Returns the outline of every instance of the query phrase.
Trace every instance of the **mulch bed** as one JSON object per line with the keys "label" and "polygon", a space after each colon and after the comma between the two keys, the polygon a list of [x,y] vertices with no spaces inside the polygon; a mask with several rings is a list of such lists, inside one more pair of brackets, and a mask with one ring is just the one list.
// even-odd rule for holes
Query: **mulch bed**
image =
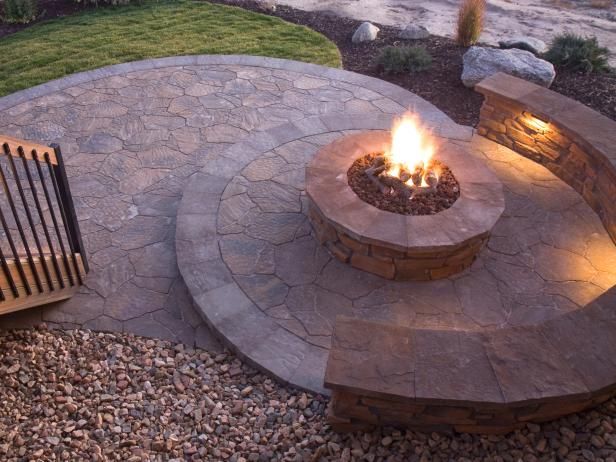
{"label": "mulch bed", "polygon": [[[361,22],[353,19],[342,18],[329,12],[309,12],[279,5],[274,12],[265,11],[254,0],[211,0],[212,2],[239,6],[246,9],[274,15],[290,22],[307,26],[323,34],[335,43],[341,51],[344,69],[380,78],[405,88],[432,103],[459,124],[475,126],[479,119],[479,111],[483,97],[462,84],[460,78],[462,71],[462,57],[466,50],[447,38],[435,37],[414,41],[401,40],[397,37],[399,30],[393,27],[380,25],[380,31],[376,41],[357,44],[351,42],[352,34]],[[557,69],[557,75],[552,90],[577,100],[616,121],[616,73],[588,75]],[[375,65],[375,60],[384,46],[405,44],[420,45],[425,47],[433,57],[432,67],[428,70],[412,74],[391,75],[382,73]],[[85,7],[67,0],[39,0],[39,8],[43,13],[37,22],[82,11]],[[0,24],[0,38],[29,26]]]}
{"label": "mulch bed", "polygon": [[[458,123],[464,125],[475,126],[479,119],[479,112],[483,99],[481,95],[464,86],[460,79],[462,72],[462,57],[467,49],[459,46],[451,39],[432,36],[426,39],[410,41],[398,39],[399,28],[377,24],[380,30],[376,41],[353,44],[350,39],[361,21],[341,17],[329,12],[309,12],[279,5],[272,14],[290,22],[307,26],[323,34],[336,44],[340,50],[344,68],[348,70],[376,77],[393,83],[405,88],[432,103]],[[616,74],[603,74],[589,75],[557,69],[557,78],[550,89],[577,100],[616,121]],[[381,50],[388,45],[420,45],[425,47],[433,57],[432,67],[428,70],[413,74],[389,75],[382,72],[375,66],[375,61]],[[251,0],[212,0],[218,3],[230,4],[256,11],[264,12],[257,3]]]}
{"label": "mulch bed", "polygon": [[578,101],[602,113],[613,120],[616,120],[616,70],[611,74],[585,74],[561,70],[557,70],[557,76],[550,89],[555,91]]}
{"label": "mulch bed", "polygon": [[349,185],[358,196],[364,201],[382,210],[405,215],[432,215],[451,207],[460,195],[459,185],[450,169],[436,160],[433,167],[440,171],[439,182],[434,193],[430,193],[414,195],[409,200],[394,192],[390,194],[383,194],[370,179],[365,171],[372,166],[376,157],[383,155],[380,153],[371,153],[357,159],[348,170],[347,175]]}

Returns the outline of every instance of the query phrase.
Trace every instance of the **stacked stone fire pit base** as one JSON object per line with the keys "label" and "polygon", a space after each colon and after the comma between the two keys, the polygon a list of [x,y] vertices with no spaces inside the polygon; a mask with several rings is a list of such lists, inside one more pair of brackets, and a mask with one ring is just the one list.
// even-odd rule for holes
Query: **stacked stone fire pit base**
{"label": "stacked stone fire pit base", "polygon": [[404,280],[432,280],[446,278],[469,267],[488,239],[492,228],[504,211],[504,200],[501,182],[483,163],[468,153],[464,148],[449,141],[443,141],[439,147],[438,160],[451,169],[460,185],[460,196],[450,208],[433,215],[404,215],[382,210],[362,200],[352,189],[347,180],[347,172],[357,159],[373,152],[384,152],[389,149],[390,133],[385,131],[374,131],[346,136],[322,148],[306,169],[306,191],[309,201],[309,217],[319,241],[339,260],[361,270],[389,279]]}
{"label": "stacked stone fire pit base", "polygon": [[331,255],[340,261],[356,268],[388,279],[403,280],[434,280],[446,278],[462,271],[471,266],[479,252],[488,241],[488,235],[477,237],[467,242],[444,249],[428,250],[424,249],[412,250],[397,250],[377,244],[369,244],[354,238],[343,230],[337,230],[320,211],[316,206],[310,206],[309,211],[309,217],[321,244],[326,246]]}

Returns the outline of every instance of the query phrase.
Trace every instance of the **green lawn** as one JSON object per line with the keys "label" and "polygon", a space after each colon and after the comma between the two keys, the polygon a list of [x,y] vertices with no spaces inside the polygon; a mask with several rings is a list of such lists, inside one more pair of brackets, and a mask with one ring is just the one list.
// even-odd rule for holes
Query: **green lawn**
{"label": "green lawn", "polygon": [[292,59],[337,67],[340,67],[340,55],[335,45],[320,34],[305,27],[291,24],[276,18],[228,6],[182,1],[173,3],[149,3],[144,5],[101,9],[39,24],[0,40],[0,96],[73,73],[113,64],[156,57],[198,54],[250,54]]}

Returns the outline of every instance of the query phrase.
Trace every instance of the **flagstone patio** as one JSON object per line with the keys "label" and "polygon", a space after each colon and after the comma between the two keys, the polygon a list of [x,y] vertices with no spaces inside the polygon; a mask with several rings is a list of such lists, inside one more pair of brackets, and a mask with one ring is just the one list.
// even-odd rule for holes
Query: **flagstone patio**
{"label": "flagstone patio", "polygon": [[[78,74],[0,99],[0,132],[16,137],[60,144],[65,155],[69,178],[91,267],[84,289],[69,301],[0,318],[1,327],[23,327],[42,322],[58,327],[130,332],[210,348],[220,348],[215,338],[222,338],[240,355],[289,383],[320,392],[336,314],[412,327],[480,331],[516,326],[533,326],[584,306],[616,284],[616,249],[595,213],[575,191],[541,166],[458,125],[428,102],[390,83],[340,70],[276,59],[239,56],[200,56],[169,58],[124,64]],[[344,135],[363,130],[388,130],[392,117],[411,107],[437,135],[462,146],[494,171],[504,186],[506,208],[480,258],[465,272],[437,282],[391,282],[336,261],[318,244],[306,215],[304,168],[319,148]]]}
{"label": "flagstone patio", "polygon": [[[193,307],[191,298],[177,268],[174,237],[177,208],[187,179],[205,165],[220,165],[225,150],[251,133],[314,115],[332,113],[396,114],[411,106],[435,123],[449,121],[448,117],[420,98],[392,84],[345,71],[314,65],[270,58],[239,56],[194,56],[158,59],[117,65],[77,74],[0,98],[0,132],[7,135],[49,143],[56,142],[62,146],[80,224],[91,265],[85,289],[69,301],[5,316],[0,319],[1,327],[22,327],[42,322],[64,328],[81,327],[113,331],[123,331],[208,347],[217,346],[201,316]],[[216,268],[210,268],[207,277],[220,278]],[[281,138],[290,135],[280,130]]]}

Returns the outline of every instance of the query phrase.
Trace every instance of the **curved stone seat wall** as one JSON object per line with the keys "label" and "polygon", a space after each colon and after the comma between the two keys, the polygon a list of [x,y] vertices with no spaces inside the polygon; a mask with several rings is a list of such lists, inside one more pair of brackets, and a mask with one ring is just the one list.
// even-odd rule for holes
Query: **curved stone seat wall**
{"label": "curved stone seat wall", "polygon": [[616,289],[612,289],[585,308],[535,327],[501,329],[483,333],[447,330],[423,330],[344,317],[337,318],[324,384],[333,391],[329,419],[334,428],[341,431],[354,430],[386,425],[403,426],[423,431],[451,431],[489,433],[505,433],[522,427],[529,422],[539,423],[593,407],[613,396],[616,390]]}
{"label": "curved stone seat wall", "polygon": [[[503,433],[522,427],[528,422],[543,422],[592,407],[616,394],[616,291],[614,287],[582,309],[532,327],[508,328],[484,332],[421,330],[348,318],[337,320],[324,383],[332,390],[330,421],[339,431],[377,425],[401,425],[422,430]],[[579,192],[601,219],[608,233],[616,244],[616,123],[579,103],[538,86],[504,74],[498,74],[481,82],[474,88],[485,96],[478,133],[543,165]]]}
{"label": "curved stone seat wall", "polygon": [[[339,431],[379,425],[401,425],[421,430],[502,433],[522,427],[528,422],[544,422],[593,407],[616,394],[616,286],[583,308],[532,327],[508,328],[482,332],[423,330],[348,318],[337,318],[324,384],[333,391],[329,420]],[[503,74],[498,74],[481,82],[474,88],[485,96],[478,133],[543,165],[579,192],[601,219],[608,233],[616,244],[616,123],[579,103],[531,83]]]}
{"label": "curved stone seat wall", "polygon": [[542,164],[581,194],[585,200],[599,216],[612,239],[616,242],[616,122],[577,102],[554,92],[521,79],[500,73],[488,78],[477,85],[474,89],[485,96],[477,132],[484,136]]}

